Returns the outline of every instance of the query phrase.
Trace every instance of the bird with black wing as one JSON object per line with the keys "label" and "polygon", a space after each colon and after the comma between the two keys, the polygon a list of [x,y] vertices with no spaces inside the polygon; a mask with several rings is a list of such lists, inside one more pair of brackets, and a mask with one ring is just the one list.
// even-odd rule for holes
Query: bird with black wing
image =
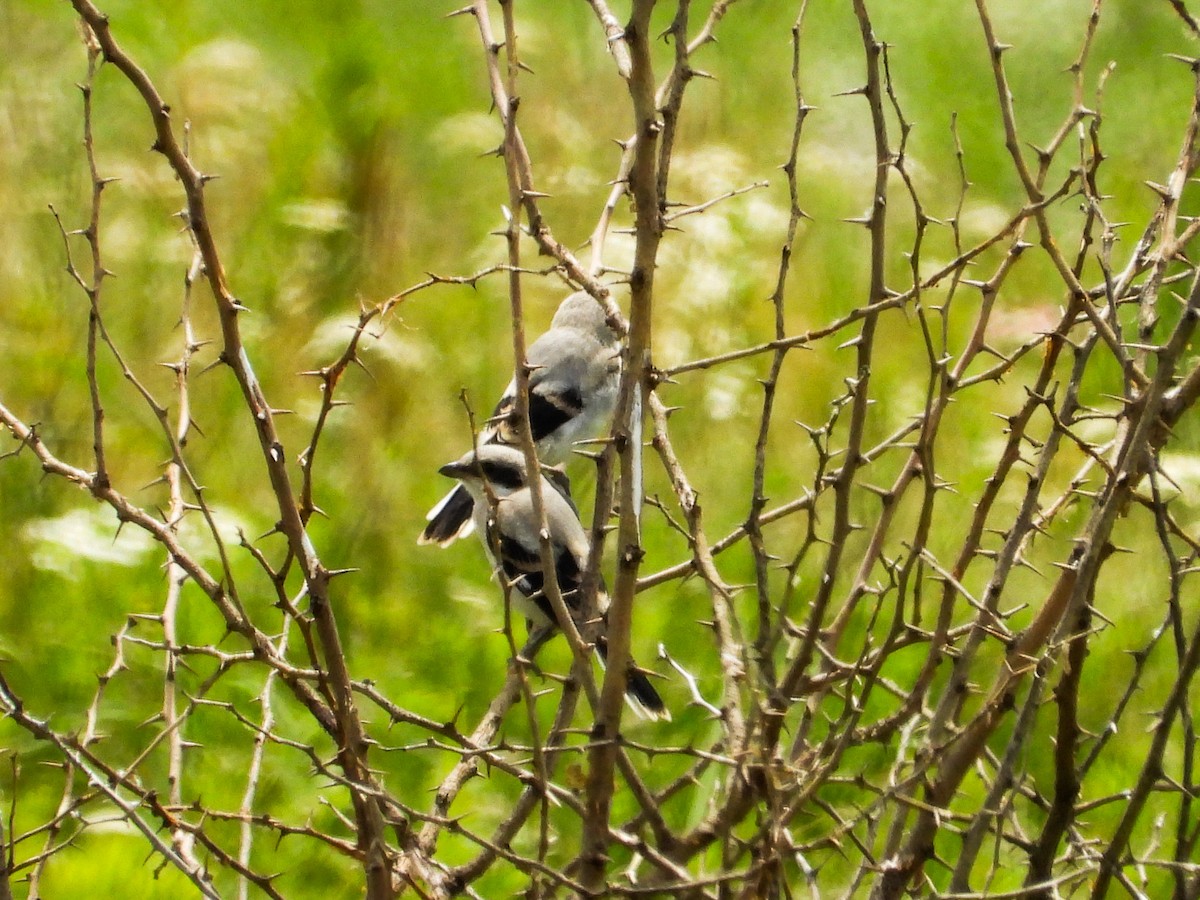
{"label": "bird with black wing", "polygon": [[[485,444],[439,469],[441,473],[458,480],[473,502],[472,520],[494,568],[512,589],[513,606],[535,627],[558,628],[558,619],[544,589],[544,574],[540,545],[541,524],[536,512],[524,453],[516,447],[501,443]],[[584,633],[582,583],[591,544],[570,496],[567,478],[560,471],[549,469],[540,474],[542,502],[556,578],[564,602],[580,630]],[[632,708],[644,717],[669,720],[670,714],[646,673],[631,662],[627,675],[626,697]],[[602,663],[607,655],[605,624],[608,596],[601,581],[597,605],[601,625],[594,645]]]}

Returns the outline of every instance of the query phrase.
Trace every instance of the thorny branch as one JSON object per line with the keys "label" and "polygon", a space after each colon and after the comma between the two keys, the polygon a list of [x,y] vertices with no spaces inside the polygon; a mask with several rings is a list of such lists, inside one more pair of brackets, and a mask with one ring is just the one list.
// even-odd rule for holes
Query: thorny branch
{"label": "thorny branch", "polygon": [[[43,474],[81,488],[165,553],[166,588],[153,613],[129,613],[74,733],[59,727],[0,679],[2,713],[60,765],[56,808],[32,827],[6,823],[0,894],[22,873],[34,897],[58,853],[82,845],[99,823],[122,821],[202,895],[283,896],[273,864],[293,841],[355,869],[368,897],[486,895],[498,883],[526,883],[530,896],[787,897],[800,885],[854,894],[1052,897],[1068,890],[1195,896],[1199,886],[1193,697],[1200,657],[1194,586],[1200,546],[1171,470],[1187,439],[1180,426],[1200,396],[1200,367],[1191,349],[1200,317],[1200,275],[1191,260],[1200,223],[1189,217],[1200,154],[1200,62],[1185,57],[1195,85],[1173,168],[1145,174],[1154,206],[1140,223],[1113,222],[1103,95],[1113,65],[1092,60],[1106,7],[1093,0],[1065,79],[1044,84],[1065,95],[1066,113],[1041,144],[1023,130],[1004,41],[986,1],[977,0],[978,52],[987,62],[1005,162],[1020,194],[985,234],[968,238],[972,164],[954,118],[945,140],[956,161],[945,196],[929,186],[916,148],[901,60],[864,0],[850,9],[862,82],[820,111],[812,103],[808,2],[800,2],[792,30],[784,211],[775,242],[767,327],[732,349],[659,365],[655,323],[690,315],[661,247],[689,241],[688,224],[774,190],[764,180],[745,180],[683,205],[675,195],[698,79],[732,3],[634,0],[626,22],[603,0],[588,0],[595,38],[610,55],[613,92],[629,126],[590,231],[566,236],[538,187],[531,140],[542,110],[523,105],[524,22],[539,13],[513,0],[471,3],[491,100],[502,125],[507,209],[504,259],[469,275],[433,275],[375,304],[363,304],[340,354],[305,374],[321,381],[314,425],[293,471],[262,382],[212,223],[205,175],[151,76],[124,50],[106,16],[88,0],[72,0],[84,31],[83,158],[91,188],[82,229],[54,209],[70,281],[88,301],[82,382],[89,396],[90,457],[79,467],[55,435],[0,402],[0,422],[16,441],[3,463],[32,458]],[[625,342],[618,414],[598,448],[589,585],[595,595],[606,549],[612,560],[607,674],[593,675],[585,630],[567,626],[571,674],[543,692],[529,675],[539,636],[519,651],[509,627],[512,667],[473,726],[418,714],[348,665],[330,569],[310,533],[347,378],[397,307],[442,285],[470,285],[505,275],[517,385],[526,385],[525,285],[549,276],[591,293]],[[137,91],[181,196],[189,250],[171,404],[162,403],[111,335],[103,237],[111,188],[95,133],[97,73],[109,64]],[[190,448],[196,425],[196,285],[208,283],[220,330],[218,360],[237,384],[284,549],[244,537],[230,543]],[[720,511],[689,439],[702,405],[669,406],[716,375],[751,372],[759,381],[739,508]],[[677,621],[703,620],[703,647],[662,635],[677,718],[670,731],[625,733],[621,701],[631,644],[650,605],[671,590]],[[808,127],[815,116],[859,117],[870,162],[865,215],[842,223],[809,217]],[[114,465],[108,424],[121,407],[103,375],[113,364],[162,432],[164,509],[137,503]],[[1159,604],[1110,697],[1088,687],[1111,635],[1131,628],[1106,581],[1131,549],[1165,573],[1147,589]],[[817,228],[858,234],[857,296],[813,313],[797,263]],[[103,739],[115,692],[148,653],[161,671],[161,700],[132,758],[111,750]],[[197,743],[213,716],[241,733],[245,776],[231,805],[206,801]],[[1004,334],[1021,278],[1041,266],[1040,292],[1062,304],[1039,331]],[[307,819],[271,795],[266,773],[282,759],[320,781]],[[796,374],[815,358],[836,371],[819,412],[788,424]],[[1149,722],[1142,759],[1119,789],[1098,776],[1120,740]],[[433,797],[398,797],[387,777],[417,758],[432,771]],[[183,610],[192,595],[205,599],[227,633],[221,642],[193,635]],[[890,344],[906,342],[911,398],[887,397]],[[545,539],[546,596],[569,624]],[[961,431],[986,432],[971,448],[987,459],[963,460]],[[1200,31],[1184,2],[1166,4],[1194,36]],[[687,550],[664,563],[659,529]],[[496,815],[468,818],[477,790]],[[542,270],[521,263],[531,250],[551,260]],[[991,432],[964,409],[992,411]],[[1120,227],[1141,229],[1128,246],[1117,239]],[[664,487],[643,511],[645,484]],[[629,226],[628,251],[608,235]],[[536,463],[527,420],[522,447]]]}

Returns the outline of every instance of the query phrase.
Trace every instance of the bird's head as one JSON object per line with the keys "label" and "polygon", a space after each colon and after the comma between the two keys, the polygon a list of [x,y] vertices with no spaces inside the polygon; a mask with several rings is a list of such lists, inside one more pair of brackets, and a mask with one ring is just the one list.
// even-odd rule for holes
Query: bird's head
{"label": "bird's head", "polygon": [[468,452],[458,459],[439,468],[441,474],[458,480],[473,493],[482,492],[484,483],[490,485],[492,492],[499,497],[511,494],[527,486],[527,471],[523,452],[516,447],[500,444],[488,444]]}

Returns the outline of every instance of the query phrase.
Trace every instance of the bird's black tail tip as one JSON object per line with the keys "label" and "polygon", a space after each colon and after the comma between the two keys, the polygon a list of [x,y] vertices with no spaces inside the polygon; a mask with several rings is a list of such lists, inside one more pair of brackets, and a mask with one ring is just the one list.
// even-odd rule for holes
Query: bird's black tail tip
{"label": "bird's black tail tip", "polygon": [[459,538],[467,536],[472,530],[473,501],[470,494],[459,484],[431,510],[427,517],[428,523],[418,539],[418,545],[435,544],[445,548]]}
{"label": "bird's black tail tip", "polygon": [[634,670],[630,672],[626,689],[626,697],[634,711],[644,718],[661,721],[671,721],[671,715],[661,697],[648,678],[642,672]]}

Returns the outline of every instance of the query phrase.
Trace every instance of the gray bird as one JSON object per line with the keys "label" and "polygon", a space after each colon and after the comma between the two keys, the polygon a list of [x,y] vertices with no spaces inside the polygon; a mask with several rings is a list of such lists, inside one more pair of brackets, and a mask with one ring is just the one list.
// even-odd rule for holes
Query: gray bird
{"label": "gray bird", "polygon": [[[535,511],[523,452],[516,447],[499,443],[485,445],[442,467],[439,472],[458,480],[473,502],[473,521],[492,566],[512,587],[513,607],[528,619],[530,626],[558,627],[553,607],[544,593],[544,577],[540,549],[540,523]],[[565,603],[578,627],[582,625],[583,601],[580,589],[591,545],[569,493],[569,484],[561,471],[551,469],[542,474],[541,493],[557,581]],[[644,717],[668,720],[670,716],[660,696],[643,671],[631,662],[627,677],[626,696],[632,708]],[[598,603],[602,626],[596,640],[596,650],[603,663],[608,653],[604,624],[609,599],[601,582]]]}
{"label": "gray bird", "polygon": [[[540,461],[552,466],[566,461],[575,443],[595,438],[610,423],[617,397],[621,364],[618,337],[608,326],[603,308],[588,294],[579,291],[567,297],[558,308],[549,329],[529,346],[526,354],[529,367],[529,420]],[[470,533],[474,526],[472,495],[459,485],[431,509],[418,543],[445,546]],[[480,445],[517,443],[519,430],[515,414],[516,380],[514,376],[479,437]]]}

